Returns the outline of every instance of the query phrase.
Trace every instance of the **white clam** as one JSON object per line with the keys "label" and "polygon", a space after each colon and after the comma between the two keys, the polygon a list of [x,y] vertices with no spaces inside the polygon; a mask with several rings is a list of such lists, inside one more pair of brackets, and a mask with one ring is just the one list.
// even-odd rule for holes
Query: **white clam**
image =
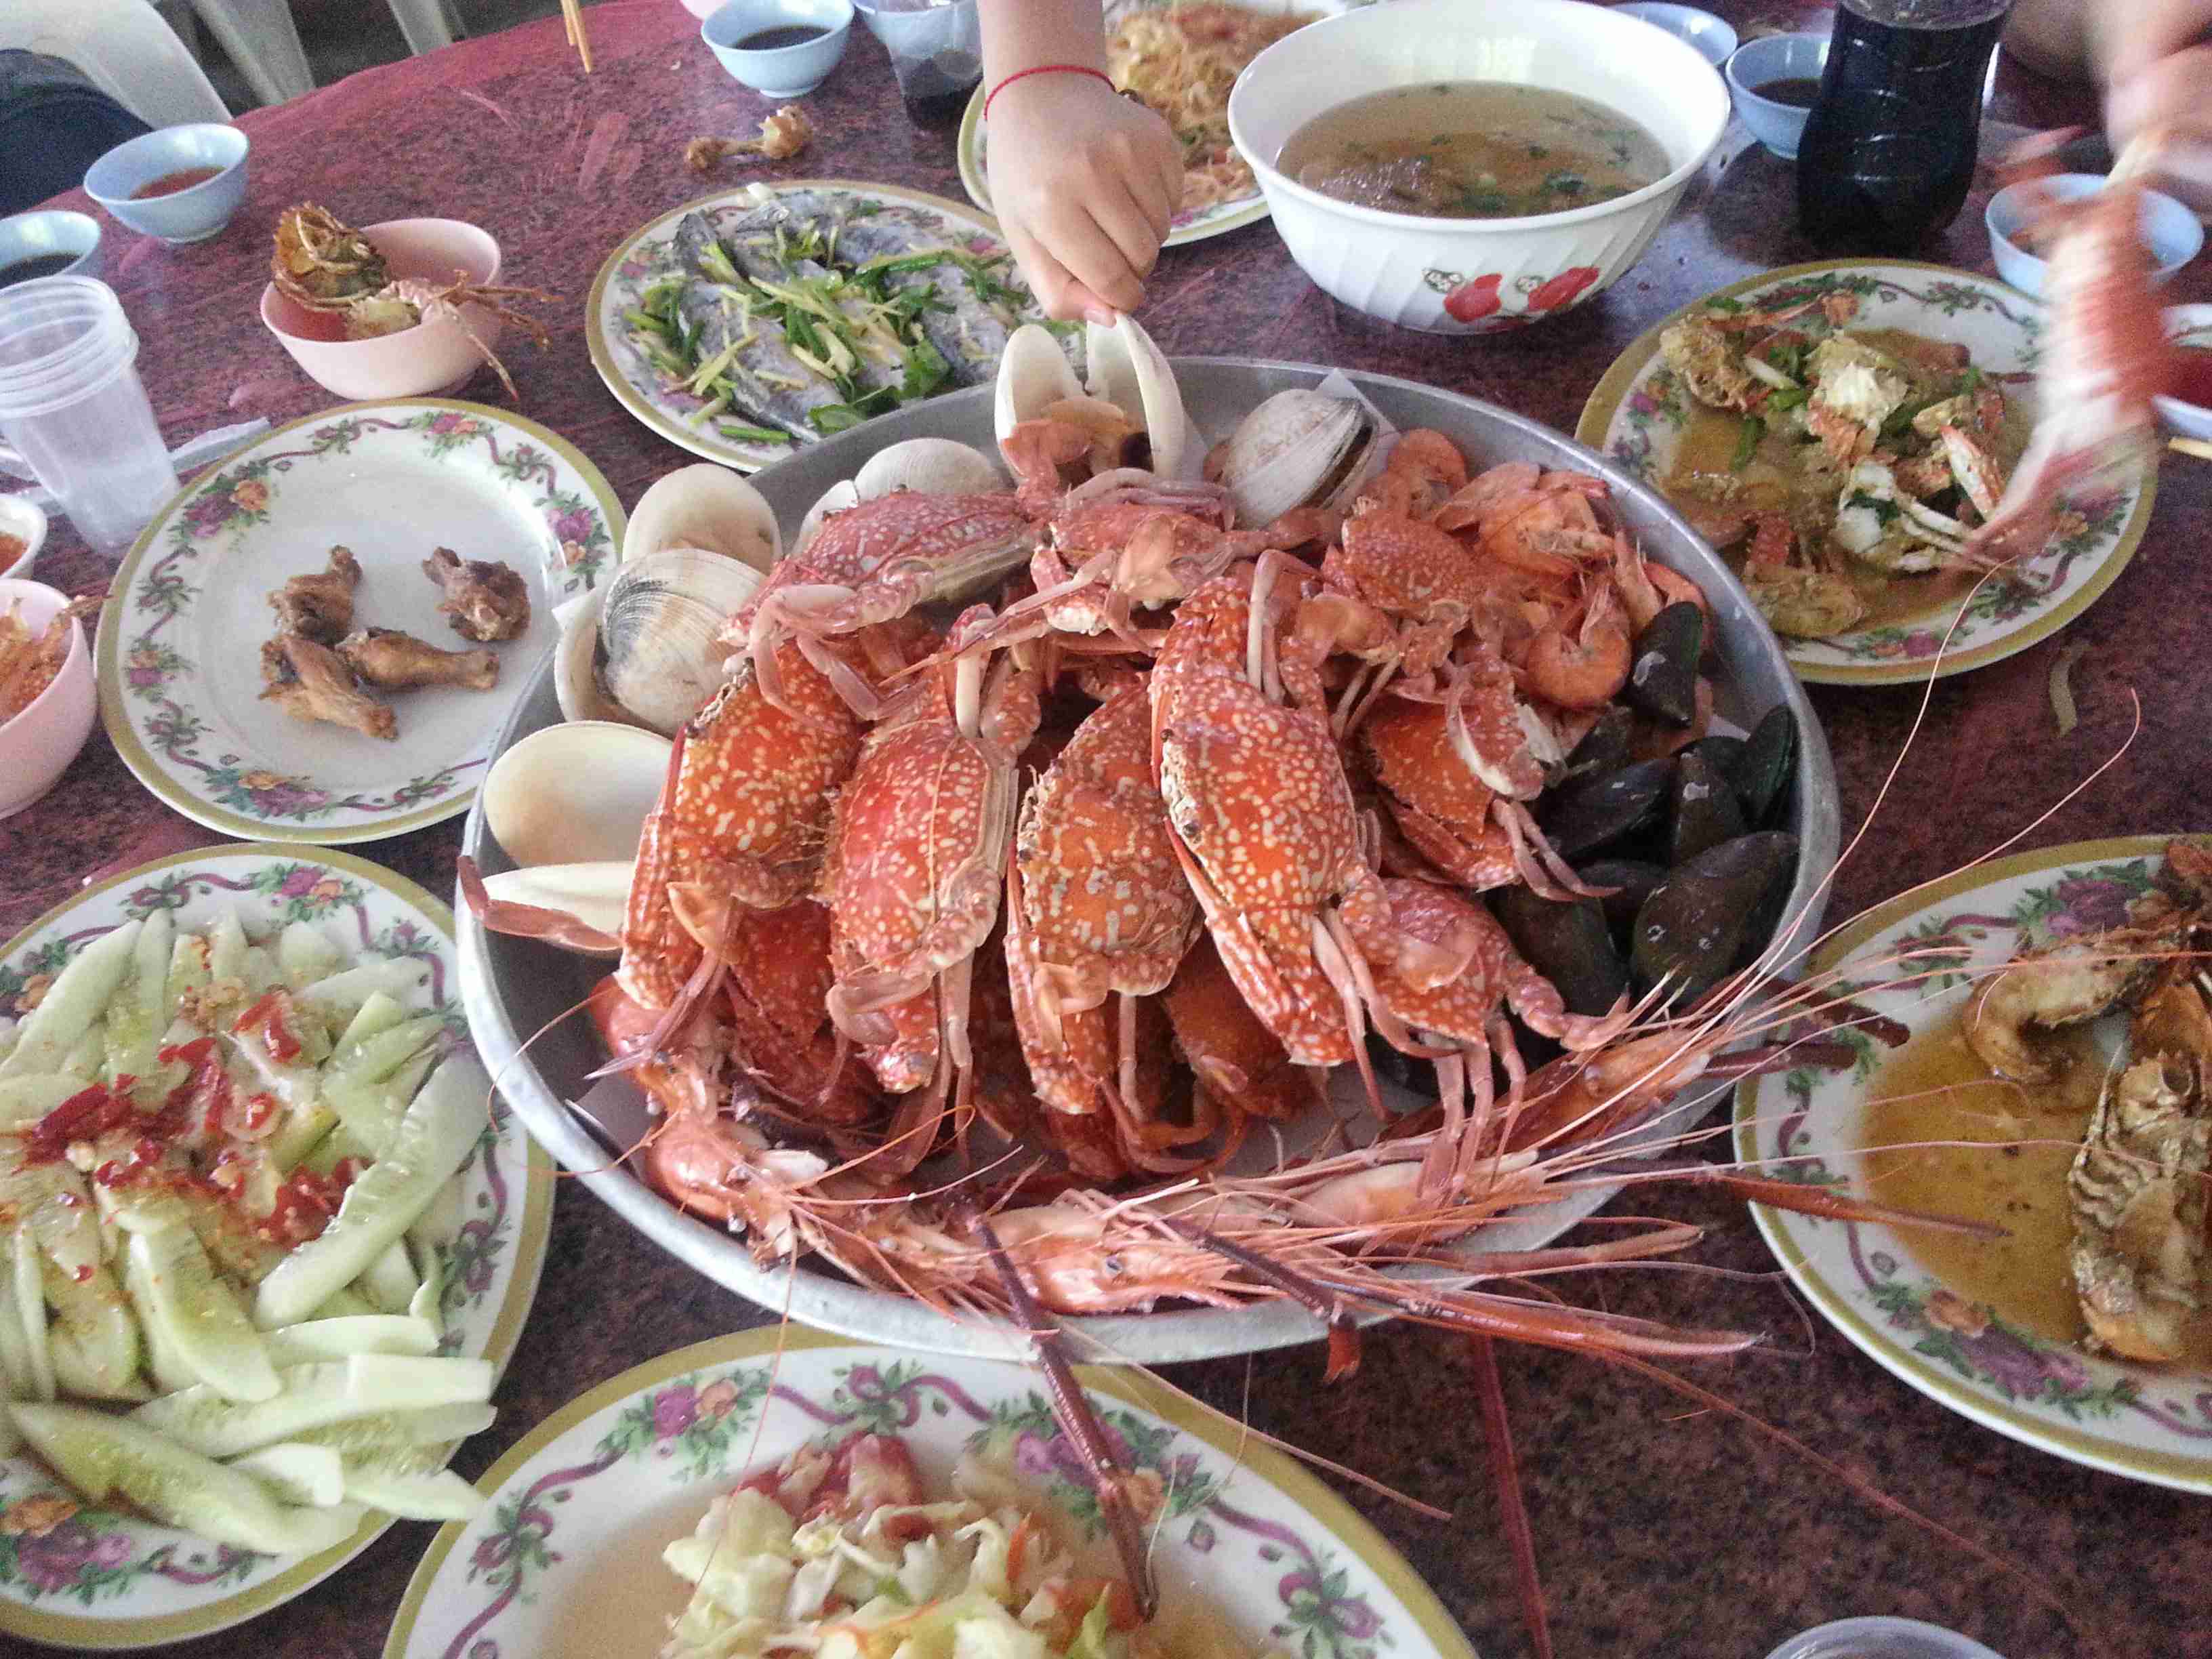
{"label": "white clam", "polygon": [[624,562],[608,587],[599,622],[593,665],[599,690],[653,730],[671,736],[726,679],[730,650],[719,638],[730,617],[760,590],[766,578],[750,566],[707,550],[669,548]]}
{"label": "white clam", "polygon": [[1365,477],[1380,433],[1376,420],[1363,403],[1305,388],[1291,388],[1273,395],[1251,410],[1212,458],[1211,472],[1230,493],[1241,524],[1263,526],[1298,507],[1347,507]]}
{"label": "white clam", "polygon": [[611,721],[644,729],[642,722],[609,697],[599,684],[594,664],[599,623],[606,592],[604,586],[581,593],[556,608],[554,615],[562,632],[554,662],[555,690],[564,721]]}
{"label": "white clam", "polygon": [[1057,337],[1039,324],[1026,324],[1013,331],[1003,353],[994,386],[994,436],[1002,444],[1016,425],[1037,416],[1051,404],[1084,398],[1085,392]]}
{"label": "white clam", "polygon": [[727,467],[704,463],[684,466],[660,478],[644,493],[629,515],[623,545],[625,563],[672,549],[688,548],[719,554],[766,574],[781,555],[781,535],[775,510],[748,481]]}
{"label": "white clam", "polygon": [[1088,392],[1115,404],[1144,428],[1151,451],[1151,471],[1158,477],[1177,481],[1198,478],[1205,453],[1184,406],[1176,379],[1165,356],[1142,326],[1125,313],[1109,327],[1094,323],[1087,325],[1086,357],[1089,366]]}
{"label": "white clam", "polygon": [[871,500],[902,489],[928,494],[983,493],[1005,489],[1006,481],[994,461],[969,445],[945,438],[921,437],[892,445],[874,454],[852,479],[859,500]]}
{"label": "white clam", "polygon": [[[620,933],[634,866],[629,860],[543,866],[495,873],[484,878],[485,894],[495,902],[516,903],[565,914],[610,937]],[[586,955],[611,958],[618,951],[581,951]]]}
{"label": "white clam", "polygon": [[833,484],[809,509],[793,541],[792,550],[794,556],[803,551],[818,531],[823,520],[831,514],[844,511],[858,504],[860,498],[855,481],[848,478]]}
{"label": "white clam", "polygon": [[507,857],[526,868],[632,861],[645,820],[662,793],[672,745],[665,737],[635,726],[597,720],[580,720],[543,727],[508,748],[489,769],[481,789],[486,826]]}

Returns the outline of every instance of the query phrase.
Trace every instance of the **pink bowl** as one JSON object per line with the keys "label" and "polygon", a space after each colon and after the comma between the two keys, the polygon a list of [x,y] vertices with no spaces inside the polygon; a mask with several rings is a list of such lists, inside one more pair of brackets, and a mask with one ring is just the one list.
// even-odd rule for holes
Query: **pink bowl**
{"label": "pink bowl", "polygon": [[[70,647],[59,672],[43,692],[10,720],[0,721],[0,818],[7,817],[34,803],[50,789],[83,746],[97,715],[98,705],[91,655],[81,622],[72,620]],[[66,595],[44,584],[21,579],[0,579],[0,615],[20,605],[19,619],[37,633],[69,603]]]}
{"label": "pink bowl", "polygon": [[[468,337],[471,329],[486,348],[495,348],[501,330],[500,319],[480,306],[462,308],[469,329],[454,321],[434,321],[379,338],[349,341],[339,337],[335,314],[312,311],[290,300],[271,283],[264,286],[260,302],[260,318],[293,359],[318,384],[347,400],[366,400],[416,396],[457,390],[483,365],[483,356]],[[394,279],[412,277],[449,284],[460,270],[476,284],[495,283],[501,264],[499,244],[486,232],[465,222],[415,217],[360,228],[386,258]]]}

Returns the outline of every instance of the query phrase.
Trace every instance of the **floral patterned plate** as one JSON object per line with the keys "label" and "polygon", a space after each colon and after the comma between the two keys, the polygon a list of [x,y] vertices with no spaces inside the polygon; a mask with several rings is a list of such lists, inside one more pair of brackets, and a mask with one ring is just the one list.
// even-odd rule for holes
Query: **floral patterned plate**
{"label": "floral patterned plate", "polygon": [[[1834,261],[1790,266],[1731,284],[1674,313],[1637,339],[1609,368],[1587,401],[1576,433],[1578,440],[1650,481],[1669,473],[1688,410],[1687,397],[1658,353],[1661,330],[1715,299],[1773,308],[1833,291],[1853,294],[1862,301],[1853,328],[1897,328],[1969,347],[1973,362],[1996,375],[2028,377],[2036,368],[2044,321],[2042,305],[1989,276],[1915,262]],[[1936,672],[1940,677],[1967,672],[2021,652],[2059,630],[2103,593],[2132,556],[2150,520],[2154,475],[2148,468],[2124,486],[2075,498],[2075,520],[2027,566],[2035,586],[1985,583],[1964,601],[1965,613]],[[1925,615],[1819,641],[1784,640],[1784,648],[1801,678],[1812,683],[1865,685],[1922,682],[1962,605],[1958,598],[1932,605]],[[2006,386],[2010,396],[2033,395],[2024,377]]]}
{"label": "floral patterned plate", "polygon": [[[0,1459],[0,1633],[75,1650],[131,1650],[183,1640],[224,1629],[290,1600],[349,1562],[392,1523],[372,1518],[349,1541],[313,1558],[267,1556],[211,1544],[175,1529],[106,1510],[77,1508],[33,1460],[20,1455]],[[169,908],[181,927],[204,927],[229,904],[252,931],[272,930],[295,921],[316,925],[356,953],[417,958],[430,969],[423,1006],[445,1012],[456,1048],[471,1040],[453,990],[455,966],[452,912],[414,884],[344,853],[311,853],[267,844],[195,848],[144,865],[92,888],[39,919],[0,950],[0,1012],[17,1014],[86,944],[128,919]],[[444,1248],[446,1352],[483,1357],[502,1369],[513,1351],[537,1288],[550,1222],[553,1168],[502,1102],[461,1176],[464,1222]]]}
{"label": "floral patterned plate", "polygon": [[[558,639],[554,606],[592,585],[615,558],[625,518],[611,488],[586,459],[549,429],[489,407],[440,398],[343,405],[272,430],[182,490],[154,520],[121,564],[100,622],[95,655],[103,718],[114,744],[139,781],[177,811],[228,835],[328,845],[394,835],[465,812],[507,715]],[[394,696],[399,737],[388,743],[337,726],[299,720],[261,700],[260,647],[276,629],[266,597],[292,575],[320,570],[334,544],[351,548],[365,573],[355,596],[355,625],[396,628],[451,648],[465,645],[436,608],[441,592],[419,568],[437,546],[509,565],[528,583],[532,615],[522,635],[498,646],[500,681],[487,693],[441,687]]]}
{"label": "floral patterned plate", "polygon": [[[810,1441],[835,1441],[862,1429],[901,1433],[928,1480],[942,1480],[963,1447],[994,1442],[1081,1535],[1103,1537],[1035,1371],[1013,1364],[905,1353],[790,1328],[757,1330],[684,1348],[624,1373],[561,1409],[505,1455],[480,1483],[493,1499],[479,1519],[441,1529],[408,1588],[385,1649],[385,1659],[574,1659],[656,1652],[688,1589],[659,1559],[665,1543],[691,1530],[710,1497]],[[1170,1496],[1153,1553],[1165,1608],[1200,1595],[1255,1653],[1267,1644],[1316,1659],[1473,1659],[1473,1650],[1435,1597],[1368,1522],[1291,1461],[1133,1374],[1089,1371],[1085,1384],[1126,1455],[1164,1477]]]}
{"label": "floral patterned plate", "polygon": [[[1873,1224],[1835,1222],[1753,1206],[1762,1233],[1798,1287],[1845,1336],[1904,1382],[1979,1424],[2073,1462],[2182,1490],[2212,1492],[2212,1378],[2191,1368],[2154,1368],[2115,1363],[2020,1329],[1946,1286],[1915,1257],[1911,1232]],[[2019,948],[2114,925],[2152,881],[2167,837],[2148,836],[2080,843],[2021,854],[1967,870],[1877,908],[1843,928],[1814,956],[1814,970],[1917,950],[1917,969],[1957,968],[1909,987],[1884,986],[1879,973],[1857,991],[1863,1000],[1920,1032],[1954,1018],[1972,990],[1968,970],[2004,962]],[[1794,1179],[1855,1188],[1863,1172],[1862,1113],[1883,1090],[1882,1051],[1851,1033],[1859,1063],[1850,1073],[1799,1071],[1741,1085],[1735,1106],[1736,1153],[1745,1160],[1794,1158],[1777,1169]]]}
{"label": "floral patterned plate", "polygon": [[[748,472],[792,456],[794,443],[756,443],[733,439],[690,418],[706,404],[667,379],[634,342],[623,315],[639,306],[643,291],[674,270],[673,237],[679,222],[692,212],[745,204],[750,185],[696,200],[664,214],[624,240],[605,260],[593,279],[586,304],[585,334],[592,364],[607,387],[630,414],[667,441],[704,458]],[[775,183],[777,194],[809,191],[842,199],[848,211],[873,212],[894,202],[919,229],[940,233],[942,245],[987,258],[1007,252],[994,221],[939,197],[885,185],[836,179],[797,179]],[[1008,269],[1004,276],[1009,286],[1026,290],[1018,273]]]}
{"label": "floral patterned plate", "polygon": [[[1183,208],[1176,214],[1163,247],[1174,247],[1225,234],[1267,219],[1270,210],[1256,184],[1249,192],[1213,204]],[[982,112],[990,86],[979,86],[965,111],[957,136],[957,157],[962,184],[971,201],[986,211],[993,211],[988,191],[988,137]],[[1243,0],[1246,9],[1263,12],[1297,11],[1313,18],[1339,15],[1371,0]],[[1107,8],[1109,27],[1129,11],[1165,9],[1183,0],[1118,0]]]}

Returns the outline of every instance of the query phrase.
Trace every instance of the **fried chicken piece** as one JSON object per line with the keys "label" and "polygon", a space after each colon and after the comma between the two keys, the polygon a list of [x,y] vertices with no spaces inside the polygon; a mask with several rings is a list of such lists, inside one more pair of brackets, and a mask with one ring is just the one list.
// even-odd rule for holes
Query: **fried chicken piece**
{"label": "fried chicken piece", "polygon": [[499,659],[490,649],[447,651],[400,630],[370,627],[353,632],[337,642],[335,652],[368,684],[386,691],[449,685],[488,691],[497,683]]}
{"label": "fried chicken piece", "polygon": [[279,590],[267,596],[283,629],[326,646],[333,644],[352,626],[353,593],[362,577],[362,569],[351,551],[342,545],[331,548],[326,569],[290,578]]}
{"label": "fried chicken piece", "polygon": [[529,623],[530,604],[527,586],[521,576],[501,562],[462,561],[452,550],[441,547],[422,564],[423,572],[445,592],[438,609],[448,615],[452,627],[465,638],[482,642],[507,640],[517,636]]}
{"label": "fried chicken piece", "polygon": [[262,648],[262,670],[266,689],[261,695],[295,719],[331,723],[390,742],[397,738],[396,718],[392,709],[365,692],[349,665],[328,647],[298,635],[286,634],[269,640]]}

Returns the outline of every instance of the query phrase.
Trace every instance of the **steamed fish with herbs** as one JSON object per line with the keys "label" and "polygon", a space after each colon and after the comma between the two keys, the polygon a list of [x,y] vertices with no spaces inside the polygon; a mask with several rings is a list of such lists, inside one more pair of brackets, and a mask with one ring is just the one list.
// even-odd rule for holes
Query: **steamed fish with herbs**
{"label": "steamed fish with herbs", "polygon": [[1783,635],[1815,639],[1907,616],[1950,595],[1954,586],[1925,578],[1977,579],[1988,567],[1966,551],[1972,531],[1993,512],[2027,438],[2022,412],[1964,347],[1894,329],[1846,329],[1860,303],[1850,292],[1832,291],[1787,306],[1759,311],[1726,301],[1711,303],[1662,331],[1662,356],[1694,404],[1663,490],[1717,548],[1743,550],[1738,569],[1768,622]]}
{"label": "steamed fish with herbs", "polygon": [[689,418],[736,442],[777,443],[814,441],[904,404],[990,378],[1012,331],[1035,307],[1010,281],[1006,255],[986,258],[945,244],[941,234],[908,211],[802,190],[777,195],[763,191],[752,204],[690,212],[679,223],[669,248],[670,270],[646,289],[625,318],[633,339],[663,377],[705,404]]}

